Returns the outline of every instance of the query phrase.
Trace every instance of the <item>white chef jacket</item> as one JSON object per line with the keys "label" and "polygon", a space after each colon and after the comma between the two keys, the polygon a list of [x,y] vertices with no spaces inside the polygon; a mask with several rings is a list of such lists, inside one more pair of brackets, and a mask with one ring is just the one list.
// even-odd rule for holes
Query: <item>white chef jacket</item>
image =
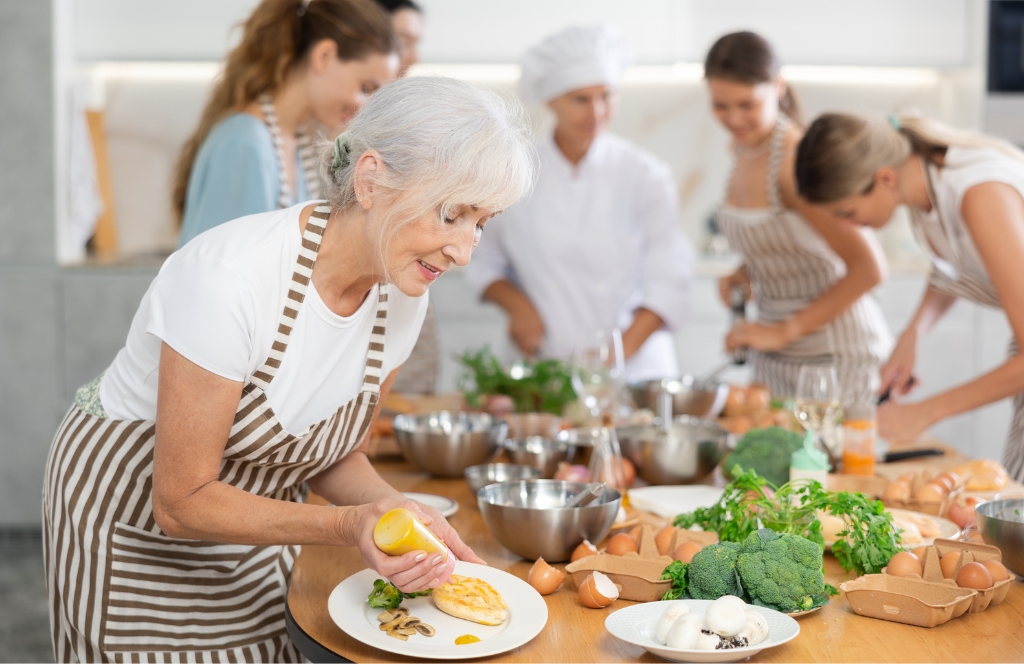
{"label": "white chef jacket", "polygon": [[492,282],[505,278],[522,290],[537,309],[546,329],[541,356],[567,359],[571,357],[580,331],[630,327],[637,308],[644,307],[658,314],[667,326],[651,335],[625,366],[628,382],[680,375],[671,329],[678,329],[686,319],[693,250],[681,230],[677,213],[677,191],[668,165],[623,138],[605,132],[595,140],[584,159],[575,167],[563,156],[551,137],[539,145],[539,179],[531,197],[516,204],[489,223],[466,271],[466,278],[480,296]]}

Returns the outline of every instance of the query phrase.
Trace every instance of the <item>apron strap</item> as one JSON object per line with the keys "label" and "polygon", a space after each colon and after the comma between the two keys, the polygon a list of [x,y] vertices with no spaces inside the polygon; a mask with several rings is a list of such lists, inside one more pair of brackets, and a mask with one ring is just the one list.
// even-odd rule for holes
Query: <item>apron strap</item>
{"label": "apron strap", "polygon": [[378,286],[379,296],[375,322],[371,334],[363,382],[362,390],[379,394],[381,384],[384,380],[383,369],[385,334],[388,303],[388,292],[386,284],[382,282]]}
{"label": "apron strap", "polygon": [[[283,141],[272,98],[269,94],[264,94],[259,97],[259,102],[266,126],[271,135],[277,157],[280,183],[278,202],[278,210],[290,207],[297,200],[297,192],[293,195],[284,166],[284,152]],[[317,156],[312,133],[307,126],[300,129],[296,134],[298,149],[298,159],[296,170],[302,169],[305,179],[307,194],[310,201],[320,199],[322,195],[322,186],[318,170]]]}

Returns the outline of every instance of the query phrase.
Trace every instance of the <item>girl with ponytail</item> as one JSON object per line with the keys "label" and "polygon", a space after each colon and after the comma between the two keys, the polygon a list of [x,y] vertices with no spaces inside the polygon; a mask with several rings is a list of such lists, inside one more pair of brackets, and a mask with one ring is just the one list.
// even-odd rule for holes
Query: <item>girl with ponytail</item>
{"label": "girl with ponytail", "polygon": [[867,402],[878,386],[878,369],[892,345],[881,311],[869,292],[883,280],[887,266],[872,235],[860,229],[839,226],[797,197],[793,173],[794,153],[803,131],[795,94],[780,76],[780,64],[771,46],[761,35],[740,31],[720,38],[710,49],[705,62],[705,74],[716,118],[732,134],[735,164],[725,198],[717,214],[717,225],[743,259],[739,270],[719,280],[720,295],[728,307],[733,288],[740,288],[758,304],[758,321],[739,324],[725,338],[728,351],[747,347],[754,381],[766,384],[774,394],[794,395],[800,368],[805,365],[835,365],[842,399],[847,402]]}
{"label": "girl with ponytail", "polygon": [[915,403],[888,403],[878,410],[879,434],[893,442],[909,441],[940,420],[1012,396],[1015,411],[1002,461],[1016,481],[1024,480],[1024,358],[1017,352],[1024,337],[1024,284],[1019,271],[1024,259],[1024,152],[992,137],[955,130],[929,118],[901,116],[873,118],[844,114],[825,114],[813,122],[800,144],[796,160],[796,181],[800,194],[843,227],[883,227],[898,205],[907,205],[920,245],[932,260],[932,271],[921,303],[881,371],[881,393],[894,396],[906,394],[916,385],[915,370],[917,343],[958,298],[1003,309],[1014,332],[1009,356],[1003,364],[967,383]]}
{"label": "girl with ponytail", "polygon": [[263,0],[244,23],[241,43],[230,52],[205,107],[195,134],[184,144],[175,170],[172,194],[173,209],[182,221],[181,246],[205,230],[239,217],[291,206],[300,201],[319,198],[321,191],[313,143],[318,133],[339,134],[372,92],[396,76],[398,64],[397,47],[389,15],[372,0]]}

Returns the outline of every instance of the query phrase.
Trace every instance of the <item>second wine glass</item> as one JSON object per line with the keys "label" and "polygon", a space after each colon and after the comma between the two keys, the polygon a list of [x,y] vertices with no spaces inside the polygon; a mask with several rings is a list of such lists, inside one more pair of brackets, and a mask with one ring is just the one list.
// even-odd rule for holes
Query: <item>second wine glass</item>
{"label": "second wine glass", "polygon": [[835,467],[842,455],[841,442],[833,438],[829,429],[834,427],[841,414],[837,373],[834,366],[824,366],[802,365],[799,370],[794,405],[794,413],[804,429],[813,434],[819,443],[829,455],[831,464]]}

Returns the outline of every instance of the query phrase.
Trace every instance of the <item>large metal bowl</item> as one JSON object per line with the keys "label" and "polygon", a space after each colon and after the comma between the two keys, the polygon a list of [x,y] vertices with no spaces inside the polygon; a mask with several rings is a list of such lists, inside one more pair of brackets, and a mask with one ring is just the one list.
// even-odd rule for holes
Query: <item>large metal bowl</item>
{"label": "large metal bowl", "polygon": [[985,501],[975,506],[977,526],[985,542],[998,547],[1002,553],[1002,563],[1017,575],[1024,576],[1024,499],[1019,497]]}
{"label": "large metal bowl", "polygon": [[486,414],[442,411],[425,414],[396,416],[394,420],[394,435],[406,459],[421,469],[434,475],[445,477],[460,477],[468,467],[491,461],[498,453],[507,431],[507,423]]}
{"label": "large metal bowl", "polygon": [[636,425],[617,428],[616,433],[623,455],[631,460],[636,467],[638,476],[650,484],[661,485],[687,484],[696,482],[712,472],[721,460],[725,452],[728,433],[712,420],[681,416],[674,418],[671,428],[667,430],[659,425]]}
{"label": "large metal bowl", "polygon": [[609,487],[600,498],[583,507],[575,508],[561,507],[569,500],[589,485],[585,483],[552,480],[527,480],[488,485],[477,493],[478,505],[484,520],[491,532],[500,543],[515,553],[532,561],[540,557],[550,562],[568,561],[577,546],[585,539],[595,542],[601,541],[610,530],[621,504],[621,494]]}
{"label": "large metal bowl", "polygon": [[474,495],[482,488],[491,484],[528,479],[539,479],[540,471],[527,465],[498,463],[491,463],[472,466],[465,470],[464,475]]}
{"label": "large metal bowl", "polygon": [[720,415],[725,405],[729,390],[728,384],[720,383],[705,389],[695,389],[695,377],[687,375],[678,380],[672,379],[654,380],[628,385],[630,395],[638,408],[645,408],[658,413],[660,395],[667,393],[672,395],[673,415],[686,415],[702,418],[713,418]]}
{"label": "large metal bowl", "polygon": [[509,438],[504,443],[506,452],[513,463],[529,466],[538,470],[541,477],[547,479],[553,477],[559,463],[565,461],[568,455],[569,445],[566,441],[539,436],[530,436],[523,438]]}

